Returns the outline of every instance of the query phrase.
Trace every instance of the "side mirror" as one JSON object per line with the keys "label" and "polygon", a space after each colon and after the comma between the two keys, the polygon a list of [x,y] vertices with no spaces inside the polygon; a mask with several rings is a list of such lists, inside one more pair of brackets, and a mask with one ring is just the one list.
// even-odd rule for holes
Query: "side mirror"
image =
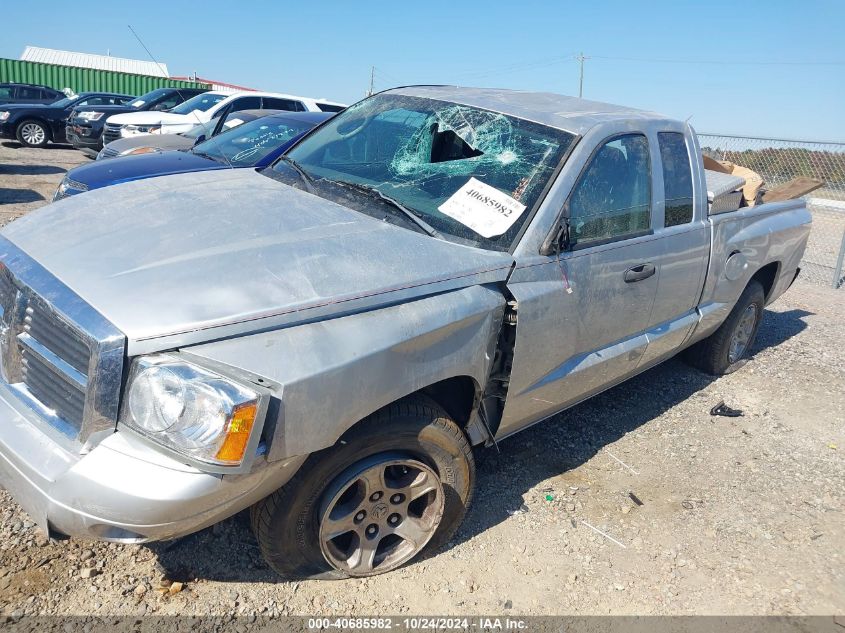
{"label": "side mirror", "polygon": [[568,250],[570,246],[570,227],[568,218],[563,217],[555,226],[541,246],[539,254],[548,256],[558,254],[562,251]]}
{"label": "side mirror", "polygon": [[194,146],[198,145],[206,140],[206,136],[205,134],[201,134],[196,138],[194,142]]}

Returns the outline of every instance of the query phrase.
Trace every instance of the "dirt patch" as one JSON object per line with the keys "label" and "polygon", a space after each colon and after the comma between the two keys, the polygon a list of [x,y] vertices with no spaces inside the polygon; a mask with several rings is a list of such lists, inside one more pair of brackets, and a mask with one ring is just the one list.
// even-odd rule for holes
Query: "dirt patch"
{"label": "dirt patch", "polygon": [[0,225],[5,224],[22,215],[49,202],[62,179],[67,171],[78,165],[88,163],[91,159],[67,145],[50,145],[41,149],[26,148],[15,142],[3,141],[0,145]]}

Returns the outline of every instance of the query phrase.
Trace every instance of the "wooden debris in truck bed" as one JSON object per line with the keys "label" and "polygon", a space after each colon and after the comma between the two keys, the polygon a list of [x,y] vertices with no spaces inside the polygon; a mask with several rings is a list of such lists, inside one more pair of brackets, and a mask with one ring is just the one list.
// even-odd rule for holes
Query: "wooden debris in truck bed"
{"label": "wooden debris in truck bed", "polygon": [[766,190],[762,196],[762,202],[764,203],[788,200],[801,197],[823,186],[823,181],[807,177],[801,176],[793,179],[785,183],[771,189]]}

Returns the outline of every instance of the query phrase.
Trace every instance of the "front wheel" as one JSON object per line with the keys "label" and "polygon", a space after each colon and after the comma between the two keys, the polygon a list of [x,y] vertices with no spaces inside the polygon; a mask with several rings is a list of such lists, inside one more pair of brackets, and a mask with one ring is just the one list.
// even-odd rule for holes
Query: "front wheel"
{"label": "front wheel", "polygon": [[736,304],[722,325],[712,334],[687,350],[686,356],[690,363],[702,370],[713,375],[721,375],[734,372],[747,362],[749,353],[757,334],[765,303],[765,294],[762,286],[757,280],[751,280],[739,298]]}
{"label": "front wheel", "polygon": [[416,397],[397,402],[365,419],[333,447],[311,456],[287,485],[252,507],[252,524],[261,550],[269,565],[285,578],[337,578],[370,576],[394,570],[424,552],[433,552],[445,544],[458,528],[470,504],[474,488],[475,468],[471,447],[462,431],[437,404],[427,398]]}
{"label": "front wheel", "polygon": [[22,144],[28,147],[33,147],[40,148],[46,146],[49,139],[49,133],[46,126],[41,122],[33,120],[26,120],[19,125],[16,134],[18,141]]}

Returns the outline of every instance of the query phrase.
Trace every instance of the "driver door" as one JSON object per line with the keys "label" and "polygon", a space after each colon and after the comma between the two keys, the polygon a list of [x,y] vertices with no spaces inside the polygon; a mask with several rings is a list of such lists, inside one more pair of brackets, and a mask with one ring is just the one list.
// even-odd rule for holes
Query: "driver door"
{"label": "driver door", "polygon": [[565,211],[570,223],[570,245],[560,256],[551,256],[541,265],[517,267],[507,287],[518,303],[516,338],[510,384],[498,435],[505,436],[597,393],[633,375],[649,341],[645,336],[658,285],[657,259],[661,251],[652,229],[652,179],[649,143],[645,135],[639,133],[618,135],[603,142],[591,156],[568,198]]}

